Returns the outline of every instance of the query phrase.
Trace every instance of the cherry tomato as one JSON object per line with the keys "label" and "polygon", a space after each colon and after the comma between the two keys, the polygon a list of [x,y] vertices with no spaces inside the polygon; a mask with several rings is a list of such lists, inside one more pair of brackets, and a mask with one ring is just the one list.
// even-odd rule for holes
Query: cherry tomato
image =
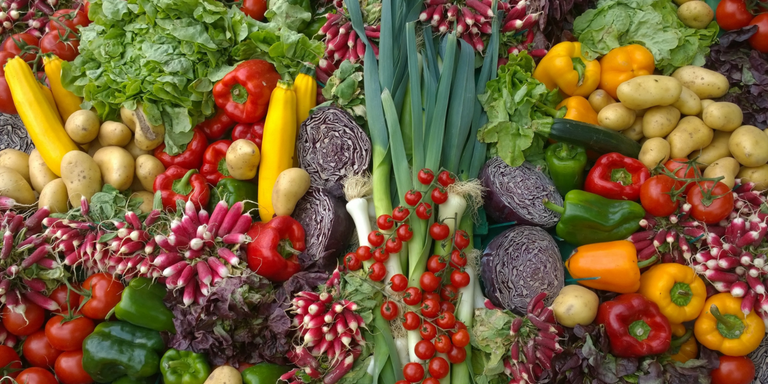
{"label": "cherry tomato", "polygon": [[410,214],[410,210],[402,206],[397,206],[393,211],[392,218],[398,222],[401,222],[407,219]]}
{"label": "cherry tomato", "polygon": [[[720,181],[716,184],[712,181],[704,181],[695,186],[688,191],[688,195],[686,199],[687,203],[691,205],[691,216],[697,220],[701,221],[707,224],[715,224],[728,217],[734,208],[734,199],[730,188]],[[709,197],[704,196],[709,193]]]}
{"label": "cherry tomato", "polygon": [[45,333],[48,340],[54,348],[63,351],[70,351],[82,349],[82,344],[84,339],[93,332],[95,325],[93,321],[85,317],[79,317],[62,323],[64,317],[57,315],[48,320],[45,327]]}
{"label": "cherry tomato", "polygon": [[445,268],[447,264],[445,262],[441,261],[441,257],[438,255],[432,255],[428,260],[427,267],[428,271],[435,273],[439,272]]}
{"label": "cherry tomato", "polygon": [[395,223],[391,216],[389,215],[383,214],[385,215],[380,215],[377,219],[377,225],[380,230],[385,231],[386,231],[393,228],[395,224]]}
{"label": "cherry tomato", "polygon": [[438,183],[444,187],[447,187],[452,184],[455,183],[456,179],[454,175],[451,173],[447,171],[442,171],[438,176]]}
{"label": "cherry tomato", "polygon": [[454,313],[456,309],[454,304],[449,301],[441,301],[440,306],[440,312],[447,312]]}
{"label": "cherry tomato", "polygon": [[369,269],[369,278],[374,281],[381,281],[385,277],[386,273],[386,266],[382,262],[378,262],[373,263]]}
{"label": "cherry tomato", "polygon": [[440,299],[440,294],[436,292],[423,292],[422,297],[422,301],[429,299],[434,300],[438,302],[440,302],[441,298]]}
{"label": "cherry tomato", "polygon": [[382,316],[385,320],[390,321],[395,319],[399,313],[399,309],[395,302],[391,301],[385,301],[382,305],[380,311]]}
{"label": "cherry tomato", "polygon": [[381,232],[377,231],[372,231],[368,236],[368,242],[374,247],[379,247],[384,244],[385,238],[383,234]]}
{"label": "cherry tomato", "polygon": [[405,194],[404,199],[407,205],[412,206],[416,206],[421,200],[423,196],[421,192],[414,190],[410,190]]}
{"label": "cherry tomato", "polygon": [[414,346],[414,351],[417,357],[422,360],[427,360],[433,357],[435,353],[435,348],[432,342],[425,340],[421,340]]}
{"label": "cherry tomato", "polygon": [[82,287],[84,291],[92,291],[92,295],[90,298],[82,297],[80,302],[82,314],[87,317],[96,320],[104,320],[109,312],[115,307],[120,300],[122,292],[124,288],[120,282],[112,278],[109,274],[103,273],[99,273],[90,276],[83,282]]}
{"label": "cherry tomato", "polygon": [[405,319],[403,323],[403,327],[407,330],[414,330],[418,329],[421,324],[421,319],[415,312],[409,311],[404,314]]}
{"label": "cherry tomato", "polygon": [[452,347],[451,338],[444,334],[440,334],[434,339],[433,343],[437,352],[442,353],[448,353]]}
{"label": "cherry tomato", "polygon": [[362,261],[366,261],[373,257],[373,252],[369,246],[359,246],[354,254]]}
{"label": "cherry tomato", "polygon": [[408,281],[406,277],[402,274],[396,274],[391,277],[390,281],[391,285],[391,289],[395,292],[403,292],[407,287]]}
{"label": "cherry tomato", "polygon": [[448,198],[448,194],[446,190],[442,187],[438,186],[433,189],[431,193],[431,197],[434,203],[439,205],[444,203],[446,202]]}
{"label": "cherry tomato", "polygon": [[13,101],[11,92],[7,82],[4,75],[0,79],[0,113],[13,114],[17,114],[17,110]]}
{"label": "cherry tomato", "polygon": [[756,16],[755,16],[749,24],[750,25],[757,25],[758,31],[752,36],[748,40],[753,49],[763,53],[768,53],[768,13],[762,13]]}
{"label": "cherry tomato", "polygon": [[39,330],[43,325],[45,320],[45,310],[36,304],[22,297],[21,302],[26,308],[23,314],[13,311],[7,306],[3,307],[2,318],[3,324],[7,331],[17,336],[27,336],[32,334]]}
{"label": "cherry tomato", "polygon": [[4,70],[4,66],[7,62],[9,60],[15,57],[16,56],[14,53],[5,51],[0,51],[0,76],[4,76],[5,72]]}
{"label": "cherry tomato", "polygon": [[450,329],[454,327],[456,323],[455,317],[453,313],[447,312],[442,312],[436,321],[437,326],[438,326],[442,329]]}
{"label": "cherry tomato", "polygon": [[243,0],[241,11],[252,18],[258,21],[262,21],[266,12],[267,8],[267,0]]}
{"label": "cherry tomato", "polygon": [[405,365],[403,369],[403,376],[408,382],[413,383],[419,382],[423,379],[425,371],[421,364],[412,362]]}
{"label": "cherry tomato", "polygon": [[427,292],[433,292],[439,288],[441,281],[441,279],[437,277],[434,273],[430,271],[426,271],[421,275],[420,280],[420,285],[423,290]]}
{"label": "cherry tomato", "polygon": [[377,248],[374,252],[373,257],[375,261],[382,262],[386,262],[389,258],[389,252],[384,248]]}
{"label": "cherry tomato", "polygon": [[466,329],[461,329],[454,333],[451,337],[451,342],[459,348],[463,348],[467,346],[470,342],[470,335]]}
{"label": "cherry tomato", "polygon": [[82,350],[63,352],[55,362],[55,372],[61,384],[89,384],[94,381],[84,369],[82,364],[83,354]]}
{"label": "cherry tomato", "polygon": [[447,284],[442,287],[440,291],[440,296],[442,300],[450,302],[455,300],[458,296],[458,291],[456,287],[450,284]]}
{"label": "cherry tomato", "polygon": [[445,240],[450,235],[450,229],[447,224],[441,223],[434,223],[430,226],[429,231],[430,235],[434,240],[439,241]]}
{"label": "cherry tomato", "polygon": [[745,0],[721,0],[716,9],[716,17],[718,25],[723,29],[729,31],[746,27],[754,17],[749,11]]}
{"label": "cherry tomato", "polygon": [[417,217],[423,220],[428,220],[432,215],[432,208],[430,204],[428,203],[422,202],[417,206],[416,211],[416,213]]}
{"label": "cherry tomato", "polygon": [[428,322],[423,322],[419,330],[421,337],[425,340],[431,340],[436,337],[437,331],[436,327],[432,324]]}
{"label": "cherry tomato", "polygon": [[25,383],[30,384],[59,384],[55,377],[52,373],[45,369],[38,367],[33,367],[24,370],[20,373],[15,381],[21,384]]}
{"label": "cherry tomato", "polygon": [[387,252],[392,253],[397,253],[401,251],[403,246],[402,242],[399,238],[395,236],[388,239],[385,244],[385,248]]}
{"label": "cherry tomato", "polygon": [[679,204],[678,200],[673,201],[670,194],[675,186],[675,180],[666,175],[661,174],[651,177],[642,184],[640,196],[641,203],[646,212],[658,217],[663,217],[668,216],[676,212]]}
{"label": "cherry tomato", "polygon": [[404,380],[399,380],[394,383],[396,384],[408,384],[408,381]]}
{"label": "cherry tomato", "polygon": [[[701,176],[701,173],[697,166],[691,166],[688,159],[684,158],[669,159],[665,164],[665,168],[671,172],[679,179],[695,179]],[[675,185],[675,189],[678,190],[686,184],[686,181],[676,180]],[[690,187],[696,183],[690,183],[686,189],[686,193]]]}
{"label": "cherry tomato", "polygon": [[451,283],[459,289],[468,286],[470,282],[470,278],[469,274],[463,271],[458,270],[454,270],[451,274],[450,279]]}
{"label": "cherry tomato", "polygon": [[10,52],[15,55],[20,55],[23,48],[26,52],[20,57],[25,61],[30,62],[36,59],[37,48],[33,48],[39,46],[39,39],[31,34],[27,33],[21,33],[12,35],[5,40],[2,45],[2,50]]}
{"label": "cherry tomato", "polygon": [[70,311],[74,312],[78,309],[81,296],[77,292],[70,290],[68,286],[64,284],[59,286],[50,293],[49,298],[58,304],[61,309],[61,313],[65,314],[70,312]]}
{"label": "cherry tomato", "polygon": [[450,263],[453,268],[459,269],[465,266],[466,266],[467,262],[466,255],[459,250],[453,250],[450,255]]}
{"label": "cherry tomato", "polygon": [[431,376],[437,379],[441,379],[447,376],[448,372],[449,374],[450,367],[447,361],[443,358],[438,356],[430,360],[428,367],[429,372]]}
{"label": "cherry tomato", "polygon": [[362,261],[353,253],[349,253],[345,255],[344,260],[344,265],[351,271],[355,271],[359,270],[362,266]]}
{"label": "cherry tomato", "polygon": [[47,32],[57,32],[59,31],[63,33],[69,32],[67,28],[73,32],[77,32],[77,26],[86,26],[90,24],[90,21],[87,16],[87,13],[82,10],[66,9],[60,9],[53,14],[47,26]]}
{"label": "cherry tomato", "polygon": [[466,359],[466,351],[464,348],[460,348],[455,345],[454,345],[448,353],[447,356],[448,356],[448,360],[453,364],[458,364],[462,362]]}
{"label": "cherry tomato", "polygon": [[41,53],[52,53],[65,61],[72,61],[78,56],[79,39],[72,33],[67,33],[55,31],[46,33],[42,38],[39,45]]}
{"label": "cherry tomato", "polygon": [[455,231],[454,238],[454,245],[457,249],[462,250],[468,247],[470,243],[470,239],[468,233],[465,231],[460,229]]}
{"label": "cherry tomato", "polygon": [[429,185],[433,182],[434,178],[434,174],[432,170],[425,168],[419,171],[417,175],[417,178],[419,182],[425,185]]}
{"label": "cherry tomato", "polygon": [[421,302],[422,298],[422,294],[420,289],[415,287],[407,288],[403,297],[405,304],[410,305],[416,305]]}
{"label": "cherry tomato", "polygon": [[16,351],[12,348],[8,346],[4,345],[0,345],[0,374],[14,378],[18,375],[22,366],[21,360],[19,356]]}
{"label": "cherry tomato", "polygon": [[755,377],[755,366],[751,359],[745,356],[736,357],[728,356],[720,356],[720,363],[719,367],[711,372],[712,384],[748,384],[752,383]]}
{"label": "cherry tomato", "polygon": [[432,299],[425,299],[422,303],[421,309],[422,315],[428,318],[434,318],[439,314],[439,310],[440,306],[439,301]]}
{"label": "cherry tomato", "polygon": [[422,383],[423,384],[440,384],[440,382],[437,378],[433,377],[428,377],[430,378],[426,378]]}
{"label": "cherry tomato", "polygon": [[413,237],[413,232],[409,225],[407,224],[402,224],[397,228],[396,233],[397,237],[400,241],[405,242],[410,241]]}
{"label": "cherry tomato", "polygon": [[23,344],[22,351],[25,358],[32,366],[44,368],[53,367],[57,357],[63,352],[53,347],[49,342],[44,331],[40,330],[27,337]]}

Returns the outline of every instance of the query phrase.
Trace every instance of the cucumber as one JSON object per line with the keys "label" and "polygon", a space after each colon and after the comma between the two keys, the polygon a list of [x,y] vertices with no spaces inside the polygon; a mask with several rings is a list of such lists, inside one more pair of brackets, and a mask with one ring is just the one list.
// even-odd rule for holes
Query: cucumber
{"label": "cucumber", "polygon": [[610,130],[594,125],[572,120],[555,118],[550,131],[549,138],[557,141],[561,141],[577,145],[583,146],[600,154],[617,152],[630,157],[637,158],[640,152],[641,148],[640,144],[618,132]]}

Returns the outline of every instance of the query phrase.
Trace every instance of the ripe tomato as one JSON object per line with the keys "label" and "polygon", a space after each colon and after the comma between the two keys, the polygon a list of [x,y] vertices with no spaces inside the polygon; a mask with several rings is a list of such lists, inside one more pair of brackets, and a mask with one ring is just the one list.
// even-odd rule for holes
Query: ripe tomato
{"label": "ripe tomato", "polygon": [[371,265],[369,272],[369,278],[374,281],[381,281],[385,277],[386,273],[386,266],[381,262],[378,261]]}
{"label": "ripe tomato", "polygon": [[12,348],[8,346],[4,345],[0,345],[0,374],[14,378],[19,374],[19,371],[22,367],[21,360],[19,356],[16,351]]}
{"label": "ripe tomato", "polygon": [[421,192],[414,190],[410,190],[405,194],[404,199],[407,205],[412,206],[416,206],[421,200],[423,196]]}
{"label": "ripe tomato", "polygon": [[400,241],[405,242],[409,241],[413,236],[413,232],[409,225],[407,224],[402,224],[397,228],[396,233],[397,237]]}
{"label": "ripe tomato", "polygon": [[38,367],[34,367],[23,370],[16,379],[17,383],[38,384],[59,384],[55,377],[52,373],[45,369]]}
{"label": "ripe tomato", "polygon": [[423,184],[426,185],[430,185],[434,179],[434,174],[432,170],[425,168],[424,168],[419,171],[417,175],[417,179]]}
{"label": "ripe tomato", "polygon": [[470,242],[469,234],[465,231],[460,229],[455,231],[454,240],[454,245],[457,249],[462,250],[468,247]]}
{"label": "ripe tomato", "polygon": [[430,340],[434,339],[437,333],[437,331],[436,327],[432,324],[428,322],[424,322],[421,326],[419,330],[421,337],[425,340]]}
{"label": "ripe tomato", "polygon": [[440,306],[440,311],[441,313],[446,312],[455,313],[456,308],[454,304],[448,301],[441,301]]}
{"label": "ripe tomato", "polygon": [[442,300],[449,302],[454,300],[459,297],[458,296],[458,291],[456,287],[450,284],[449,284],[442,287],[440,292],[440,296]]}
{"label": "ripe tomato", "polygon": [[438,317],[440,305],[438,300],[432,299],[425,299],[422,303],[421,309],[422,315],[428,318]]}
{"label": "ripe tomato", "polygon": [[65,61],[72,61],[77,57],[78,53],[79,41],[76,36],[71,33],[65,33],[57,31],[53,31],[45,34],[40,41],[40,49],[42,53],[52,53]]}
{"label": "ripe tomato", "polygon": [[409,311],[404,314],[405,321],[404,319],[403,325],[406,330],[414,330],[418,329],[421,324],[421,319],[415,312]]}
{"label": "ripe tomato", "polygon": [[428,369],[432,377],[439,379],[446,377],[449,372],[450,367],[447,361],[443,358],[438,356],[429,361]]}
{"label": "ripe tomato", "polygon": [[403,375],[405,379],[409,382],[414,383],[418,382],[422,380],[424,376],[424,369],[421,364],[412,362],[405,365],[403,369]]}
{"label": "ripe tomato", "polygon": [[435,348],[432,342],[425,340],[421,340],[415,345],[414,350],[415,353],[418,358],[423,360],[427,360],[433,357],[435,353]]}
{"label": "ripe tomato", "polygon": [[[697,166],[695,167],[688,164],[689,160],[685,158],[675,158],[667,161],[664,166],[668,170],[674,174],[678,179],[694,179],[700,177],[701,173]],[[675,184],[675,188],[678,189],[682,188],[687,182],[678,180]],[[695,183],[690,183],[686,189],[686,191]]]}
{"label": "ripe tomato", "polygon": [[450,312],[442,312],[435,322],[441,329],[450,329],[454,327],[456,322],[455,316]]}
{"label": "ripe tomato", "polygon": [[386,251],[390,253],[398,253],[402,249],[403,245],[402,241],[398,238],[395,236],[396,237],[392,237],[386,241],[385,246]]}
{"label": "ripe tomato", "polygon": [[65,9],[60,9],[53,14],[47,26],[47,31],[52,32],[60,31],[63,33],[68,32],[67,27],[74,32],[77,32],[77,26],[86,26],[90,24],[90,20],[88,19],[87,14],[83,10]]}
{"label": "ripe tomato", "polygon": [[448,353],[447,356],[448,356],[448,360],[453,364],[458,364],[462,362],[466,359],[466,351],[464,348],[460,348],[454,345]]}
{"label": "ripe tomato", "polygon": [[452,343],[450,338],[446,334],[441,334],[435,338],[433,343],[437,352],[442,353],[448,353],[452,347]]}
{"label": "ripe tomato", "polygon": [[54,348],[63,351],[70,351],[82,349],[82,344],[84,339],[93,332],[95,325],[93,321],[85,317],[79,317],[63,323],[64,317],[57,315],[48,320],[45,327],[45,333],[48,340]]}
{"label": "ripe tomato", "polygon": [[427,270],[436,273],[442,270],[446,267],[446,263],[442,261],[439,255],[433,255],[428,259]]}
{"label": "ripe tomato", "polygon": [[416,211],[416,213],[417,217],[423,220],[427,220],[431,217],[433,212],[432,209],[431,205],[428,203],[422,202],[417,206]]}
{"label": "ripe tomato", "polygon": [[374,251],[373,255],[373,259],[378,262],[386,262],[389,258],[389,252],[384,248],[378,248]]}
{"label": "ripe tomato", "polygon": [[358,270],[362,267],[362,263],[360,259],[353,253],[349,253],[345,255],[344,260],[344,264],[350,271],[354,271]]}
{"label": "ripe tomato", "polygon": [[366,261],[373,257],[373,252],[369,246],[361,246],[359,247],[358,247],[355,253],[358,259],[362,260],[360,261]]}
{"label": "ripe tomato", "polygon": [[720,356],[720,366],[711,372],[712,384],[748,384],[753,382],[755,375],[755,368],[754,364],[750,358],[743,356],[739,357],[725,356]]}
{"label": "ripe tomato", "polygon": [[7,331],[18,336],[25,336],[30,335],[38,330],[43,326],[45,318],[45,310],[36,304],[22,297],[21,303],[26,306],[24,314],[13,311],[6,305],[3,309],[2,316],[3,324]]}
{"label": "ripe tomato", "polygon": [[748,25],[757,25],[758,29],[756,33],[752,36],[748,40],[753,49],[763,53],[768,53],[768,13],[763,13],[754,17]]}
{"label": "ripe tomato", "polygon": [[673,201],[670,193],[675,186],[675,180],[668,176],[661,174],[656,176],[652,177],[642,184],[640,198],[643,208],[649,213],[655,216],[662,217],[671,215],[678,209],[679,201]]}
{"label": "ripe tomato", "polygon": [[394,227],[395,222],[394,221],[390,215],[385,214],[381,215],[377,218],[377,224],[378,228],[384,231],[388,230]]}
{"label": "ripe tomato", "polygon": [[255,20],[262,21],[264,18],[265,13],[267,9],[267,0],[243,0],[243,3],[241,7],[241,11]]}
{"label": "ripe tomato", "polygon": [[440,382],[437,378],[433,377],[428,377],[430,378],[426,378],[422,383],[423,384],[439,384]]}
{"label": "ripe tomato", "polygon": [[405,290],[407,288],[408,280],[403,274],[396,274],[391,277],[390,281],[391,285],[391,289],[395,292],[401,292]]}
{"label": "ripe tomato", "polygon": [[32,366],[44,368],[53,367],[57,358],[61,353],[63,351],[58,350],[51,345],[46,337],[45,332],[41,330],[27,337],[23,344],[22,351],[25,358]]}
{"label": "ripe tomato", "polygon": [[115,307],[120,300],[122,292],[124,288],[120,282],[114,279],[109,274],[99,273],[90,276],[82,283],[82,289],[86,291],[91,291],[91,297],[83,296],[80,301],[82,314],[87,317],[94,320],[104,320],[109,312]]}
{"label": "ripe tomato", "polygon": [[460,289],[469,285],[470,281],[470,277],[468,273],[463,271],[457,270],[453,270],[450,277],[451,284]]}
{"label": "ripe tomato", "polygon": [[422,299],[422,294],[420,289],[416,287],[407,288],[403,297],[405,304],[410,305],[417,305]]}
{"label": "ripe tomato", "polygon": [[82,362],[83,356],[82,350],[64,352],[59,356],[55,363],[55,372],[61,384],[89,384],[93,382],[93,380],[83,368]]}
{"label": "ripe tomato", "polygon": [[15,57],[16,56],[14,53],[5,51],[0,51],[0,76],[4,76],[5,72],[4,70],[4,66],[7,62],[9,60]]}
{"label": "ripe tomato", "polygon": [[49,296],[49,298],[58,304],[61,309],[61,312],[67,314],[70,310],[74,312],[78,309],[81,296],[77,293],[68,289],[67,285],[61,285],[53,290]]}
{"label": "ripe tomato", "polygon": [[12,35],[5,40],[2,45],[2,50],[10,52],[18,56],[24,48],[26,52],[21,56],[24,61],[33,61],[36,57],[36,49],[33,47],[38,47],[39,43],[39,39],[36,37],[28,33],[21,33]]}
{"label": "ripe tomato", "polygon": [[457,249],[452,251],[450,256],[451,262],[451,266],[454,268],[458,269],[463,267],[466,266],[467,262],[466,255],[459,250]]}
{"label": "ripe tomato", "polygon": [[385,301],[382,305],[380,309],[381,314],[384,319],[388,321],[394,320],[397,316],[399,312],[398,306],[395,302],[391,301]]}
{"label": "ripe tomato", "polygon": [[438,176],[438,183],[444,187],[446,187],[454,183],[455,183],[456,179],[454,175],[448,171],[442,171]]}
{"label": "ripe tomato", "polygon": [[446,190],[442,187],[438,186],[433,189],[431,193],[431,197],[434,203],[439,205],[444,203],[446,202],[448,198],[448,194]]}
{"label": "ripe tomato", "polygon": [[13,114],[17,114],[16,108],[12,98],[12,95],[7,82],[4,75],[0,79],[0,113]]}
{"label": "ripe tomato", "polygon": [[[734,208],[734,198],[730,188],[722,182],[718,182],[715,186],[713,181],[705,181],[700,183],[689,190],[686,201],[691,205],[691,216],[694,218],[707,224],[715,224],[728,217]],[[705,197],[706,193],[710,197]]]}
{"label": "ripe tomato", "polygon": [[439,302],[441,300],[440,295],[439,293],[435,292],[423,292],[422,297],[422,301],[427,300],[429,299],[434,300]]}
{"label": "ripe tomato", "polygon": [[721,0],[716,9],[716,18],[717,22],[721,28],[728,31],[742,28],[748,25],[754,16],[748,10],[745,0]]}
{"label": "ripe tomato", "polygon": [[434,273],[430,271],[426,271],[421,275],[420,280],[420,285],[423,290],[427,292],[433,292],[435,291],[440,287],[441,279],[437,277]]}
{"label": "ripe tomato", "polygon": [[441,223],[434,223],[430,226],[429,231],[430,235],[434,240],[439,241],[445,240],[450,235],[450,229],[447,224]]}
{"label": "ripe tomato", "polygon": [[410,214],[410,210],[402,206],[398,206],[393,210],[392,217],[395,221],[400,222],[401,222],[407,219]]}
{"label": "ripe tomato", "polygon": [[470,336],[467,330],[461,329],[453,334],[451,337],[451,342],[459,348],[463,348],[469,344],[470,340]]}
{"label": "ripe tomato", "polygon": [[377,231],[373,231],[369,233],[367,238],[369,243],[374,247],[378,247],[384,244],[385,238],[383,234],[381,232]]}

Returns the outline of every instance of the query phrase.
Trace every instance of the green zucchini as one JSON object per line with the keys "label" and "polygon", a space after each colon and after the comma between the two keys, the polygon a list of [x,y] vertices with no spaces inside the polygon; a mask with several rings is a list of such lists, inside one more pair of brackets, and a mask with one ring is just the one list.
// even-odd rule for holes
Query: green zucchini
{"label": "green zucchini", "polygon": [[601,154],[617,152],[629,157],[638,158],[642,145],[618,132],[607,129],[594,125],[577,121],[565,119],[555,118],[548,138],[558,141],[561,141],[581,146]]}

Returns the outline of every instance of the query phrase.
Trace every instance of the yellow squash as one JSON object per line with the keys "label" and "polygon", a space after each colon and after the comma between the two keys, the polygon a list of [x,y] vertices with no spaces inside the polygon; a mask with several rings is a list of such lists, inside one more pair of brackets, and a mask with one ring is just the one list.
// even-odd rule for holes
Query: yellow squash
{"label": "yellow squash", "polygon": [[46,164],[57,176],[61,176],[61,160],[66,153],[79,149],[67,134],[61,122],[59,114],[46,98],[28,64],[18,57],[9,60],[5,67],[6,78],[17,110],[33,142],[43,158]]}
{"label": "yellow squash", "polygon": [[317,85],[314,77],[315,75],[315,68],[309,64],[305,64],[302,68],[294,83],[294,88],[297,100],[297,126],[304,122],[307,119],[312,108],[316,107],[317,93]]}
{"label": "yellow squash", "polygon": [[62,70],[61,66],[62,60],[55,56],[46,56],[44,59],[44,65],[46,76],[48,77],[56,106],[63,121],[66,122],[71,114],[81,109],[80,106],[82,99],[63,87],[61,81],[61,74]]}
{"label": "yellow squash", "polygon": [[290,82],[280,81],[277,86],[272,92],[264,127],[261,158],[258,175],[258,198],[259,212],[262,222],[270,221],[274,213],[272,202],[273,188],[279,174],[283,171],[293,166],[293,161],[297,127],[297,97]]}

